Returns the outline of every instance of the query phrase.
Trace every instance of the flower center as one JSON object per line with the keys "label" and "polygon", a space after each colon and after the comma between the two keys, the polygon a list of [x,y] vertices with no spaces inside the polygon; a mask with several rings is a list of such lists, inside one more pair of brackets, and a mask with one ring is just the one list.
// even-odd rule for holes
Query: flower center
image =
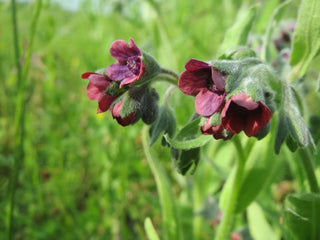
{"label": "flower center", "polygon": [[127,61],[127,66],[128,68],[133,74],[138,75],[139,75],[140,71],[141,63],[141,58],[136,56],[131,56],[133,57],[129,57]]}

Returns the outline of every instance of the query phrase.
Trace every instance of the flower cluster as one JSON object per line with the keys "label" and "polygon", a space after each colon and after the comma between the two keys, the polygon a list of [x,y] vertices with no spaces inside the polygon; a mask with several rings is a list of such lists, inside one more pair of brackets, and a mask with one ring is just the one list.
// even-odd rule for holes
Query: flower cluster
{"label": "flower cluster", "polygon": [[[81,77],[89,80],[87,87],[87,94],[90,99],[98,101],[98,113],[106,112],[110,109],[113,117],[123,126],[133,124],[141,118],[145,123],[149,124],[154,120],[158,110],[157,104],[159,97],[156,91],[149,86],[148,81],[158,73],[159,67],[153,58],[139,49],[132,38],[129,44],[123,40],[117,40],[113,42],[110,48],[110,54],[118,61],[107,68],[96,72],[85,72]],[[146,105],[150,107],[145,108]]]}
{"label": "flower cluster", "polygon": [[223,139],[225,140],[231,138],[233,134],[238,133],[243,130],[247,136],[251,137],[258,134],[267,124],[272,117],[272,113],[263,101],[253,101],[251,97],[245,92],[240,92],[232,96],[225,88],[228,77],[221,72],[221,71],[207,63],[193,59],[190,59],[185,66],[186,70],[180,75],[178,85],[181,91],[188,95],[196,95],[195,100],[195,108],[197,113],[205,118],[205,122],[201,127],[202,134],[212,135],[217,139]]}
{"label": "flower cluster", "polygon": [[[240,60],[234,63],[237,67],[223,67],[223,61],[216,65],[193,59],[189,60],[185,66],[185,71],[180,74],[178,81],[178,86],[182,92],[188,95],[195,96],[195,110],[202,118],[201,132],[206,135],[213,135],[214,138],[227,140],[243,130],[248,137],[256,136],[268,123],[272,117],[272,113],[266,103],[264,97],[253,97],[252,90],[263,95],[263,90],[259,89],[259,76],[250,76],[246,74],[252,66],[256,67],[260,62],[249,53],[250,58],[244,59],[248,53],[247,49],[233,50],[230,62]],[[141,118],[146,124],[151,124],[156,120],[159,110],[158,104],[159,96],[155,89],[151,87],[151,81],[160,77],[173,80],[168,71],[161,68],[153,57],[139,49],[132,38],[129,43],[119,40],[113,42],[110,48],[110,54],[118,61],[107,68],[96,72],[87,72],[81,75],[83,79],[88,79],[87,94],[90,99],[98,101],[98,113],[110,110],[113,117],[123,126],[133,124]],[[238,69],[243,72],[234,73],[232,69]],[[241,75],[242,79],[237,79],[233,76]],[[178,79],[177,74],[173,78]]]}

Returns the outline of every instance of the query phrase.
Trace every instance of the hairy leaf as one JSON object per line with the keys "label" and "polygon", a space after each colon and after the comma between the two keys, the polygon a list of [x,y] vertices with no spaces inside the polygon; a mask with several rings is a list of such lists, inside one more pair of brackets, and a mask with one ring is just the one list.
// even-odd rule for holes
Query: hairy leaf
{"label": "hairy leaf", "polygon": [[293,45],[292,52],[290,60],[292,67],[290,78],[292,81],[298,78],[303,76],[307,71],[310,66],[312,60],[317,54],[320,48],[320,29],[319,25],[320,19],[320,0],[303,0],[300,5],[296,27],[294,33]]}

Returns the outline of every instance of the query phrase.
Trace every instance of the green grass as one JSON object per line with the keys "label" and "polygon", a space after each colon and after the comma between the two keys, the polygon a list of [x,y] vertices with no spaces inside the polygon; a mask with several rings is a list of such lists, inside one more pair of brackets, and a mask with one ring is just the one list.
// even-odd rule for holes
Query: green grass
{"label": "green grass", "polygon": [[[116,240],[146,239],[144,219],[150,217],[161,239],[162,224],[161,208],[155,182],[143,151],[141,132],[143,125],[140,121],[134,126],[120,127],[109,113],[96,115],[97,102],[89,100],[86,95],[87,81],[80,78],[82,73],[106,67],[115,61],[109,54],[109,47],[114,40],[133,38],[139,47],[149,52],[164,66],[180,73],[184,70],[184,64],[191,58],[203,60],[214,59],[227,28],[232,25],[239,10],[245,9],[258,1],[210,1],[156,0],[101,1],[101,8],[92,10],[88,1],[83,1],[82,6],[75,12],[66,11],[48,1],[44,2],[35,34],[29,72],[26,82],[26,102],[24,148],[25,154],[19,176],[15,201],[13,229],[13,239],[109,239]],[[168,177],[178,206],[185,239],[212,239],[214,228],[210,226],[211,219],[195,214],[210,196],[219,196],[221,186],[226,178],[233,160],[229,153],[234,151],[231,143],[225,143],[222,148],[220,142],[213,141],[202,149],[203,157],[196,175],[183,177],[176,172],[171,162],[169,149],[162,147],[159,140],[155,144],[154,150]],[[6,239],[9,223],[9,180],[13,170],[15,152],[14,129],[17,83],[12,41],[11,6],[9,2],[0,2],[0,9],[0,239]],[[18,4],[18,27],[22,62],[28,48],[34,4]],[[178,129],[187,122],[194,111],[193,99],[177,91],[170,100],[176,112]],[[292,172],[284,169],[274,181],[274,186]],[[271,205],[273,192],[269,189],[269,200],[262,199],[264,206]],[[169,84],[157,84],[161,97]],[[241,226],[243,220],[239,217],[235,226]]]}

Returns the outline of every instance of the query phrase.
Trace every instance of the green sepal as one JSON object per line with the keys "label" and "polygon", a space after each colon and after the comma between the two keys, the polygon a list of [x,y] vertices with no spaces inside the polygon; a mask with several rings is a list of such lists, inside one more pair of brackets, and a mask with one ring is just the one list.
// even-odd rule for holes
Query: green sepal
{"label": "green sepal", "polygon": [[117,97],[121,95],[127,91],[127,86],[125,86],[121,88],[119,88],[120,82],[113,81],[113,83],[112,81],[108,87],[105,92],[107,95]]}
{"label": "green sepal", "polygon": [[255,137],[259,140],[260,140],[267,136],[267,135],[270,131],[271,126],[271,122],[269,121],[267,125],[266,125],[260,130],[258,134],[254,135],[254,137]]}
{"label": "green sepal", "polygon": [[116,102],[121,101],[123,102],[121,112],[121,118],[123,118],[127,116],[133,112],[139,112],[141,104],[140,103],[140,99],[137,99],[130,96],[131,95],[129,91],[128,91],[121,97]]}
{"label": "green sepal", "polygon": [[164,105],[160,107],[158,116],[149,130],[150,141],[149,145],[152,146],[158,138],[163,131],[164,134],[168,134],[169,137],[173,137],[176,127],[176,121],[174,112],[172,108],[168,105]]}

